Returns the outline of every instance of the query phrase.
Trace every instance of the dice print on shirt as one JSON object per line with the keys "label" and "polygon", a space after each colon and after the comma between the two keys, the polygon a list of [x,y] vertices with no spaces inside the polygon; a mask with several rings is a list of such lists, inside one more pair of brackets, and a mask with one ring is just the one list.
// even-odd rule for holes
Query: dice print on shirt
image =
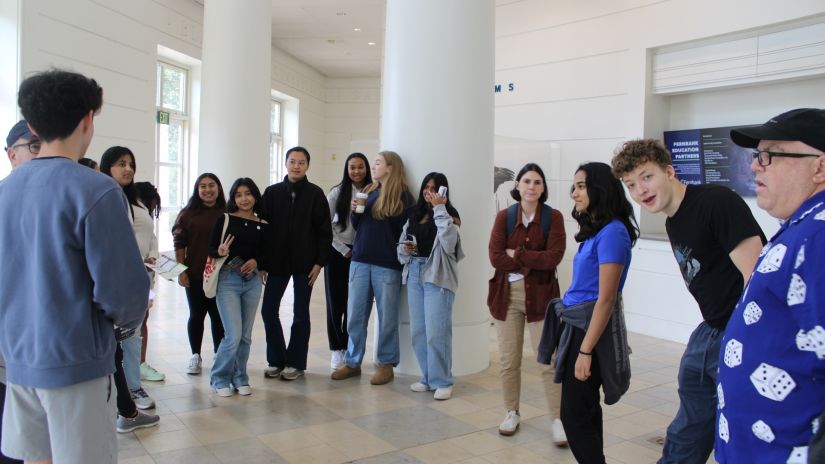
{"label": "dice print on shirt", "polygon": [[757,420],[752,426],[752,431],[756,437],[770,444],[776,438],[771,428],[762,420]]}
{"label": "dice print on shirt", "polygon": [[726,366],[730,368],[734,368],[742,363],[742,359],[743,347],[742,343],[735,339],[730,339],[727,343],[725,347],[725,351],[723,360]]}
{"label": "dice print on shirt", "polygon": [[787,248],[784,244],[778,244],[774,246],[767,252],[757,268],[757,272],[762,273],[770,273],[779,270],[784,259]]}
{"label": "dice print on shirt", "polygon": [[787,460],[786,464],[808,464],[808,446],[801,446],[799,447],[794,447]]}
{"label": "dice print on shirt", "polygon": [[807,337],[813,347],[812,351],[814,351],[819,359],[825,360],[825,329],[821,326],[815,326],[813,329],[807,332]]}
{"label": "dice print on shirt", "polygon": [[730,439],[728,422],[724,414],[721,413],[719,414],[718,427],[717,426],[719,438],[727,443]]}
{"label": "dice print on shirt", "polygon": [[787,305],[792,306],[804,303],[806,296],[806,284],[798,274],[793,273],[787,295]]}
{"label": "dice print on shirt", "polygon": [[758,322],[762,315],[762,311],[758,304],[754,301],[752,301],[747,304],[745,309],[743,312],[743,317],[746,325],[750,325]]}
{"label": "dice print on shirt", "polygon": [[717,383],[717,390],[718,408],[722,410],[725,406],[725,404],[724,391],[721,383]]}
{"label": "dice print on shirt", "polygon": [[759,394],[769,399],[776,401],[783,401],[797,385],[792,377],[784,370],[762,362],[750,375],[750,379]]}
{"label": "dice print on shirt", "polygon": [[804,248],[805,250],[804,243],[800,248],[797,254],[794,266],[794,269],[798,269],[804,262],[805,258],[805,255]]}

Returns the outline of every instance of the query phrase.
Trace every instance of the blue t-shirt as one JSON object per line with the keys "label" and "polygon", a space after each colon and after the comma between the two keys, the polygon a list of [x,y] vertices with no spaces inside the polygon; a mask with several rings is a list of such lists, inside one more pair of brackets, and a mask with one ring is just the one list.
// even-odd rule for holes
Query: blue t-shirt
{"label": "blue t-shirt", "polygon": [[616,263],[624,265],[619,285],[619,293],[623,288],[631,260],[631,240],[626,228],[619,220],[615,219],[604,227],[594,236],[581,243],[573,261],[573,275],[571,284],[563,298],[565,307],[596,300],[599,293],[599,265],[609,263]]}
{"label": "blue t-shirt", "polygon": [[825,268],[825,192],[821,192],[805,202],[781,228],[764,248],[756,267],[727,325],[719,356],[717,428],[715,458],[722,463],[807,463],[808,444],[817,428],[823,426],[816,419],[825,409]]}

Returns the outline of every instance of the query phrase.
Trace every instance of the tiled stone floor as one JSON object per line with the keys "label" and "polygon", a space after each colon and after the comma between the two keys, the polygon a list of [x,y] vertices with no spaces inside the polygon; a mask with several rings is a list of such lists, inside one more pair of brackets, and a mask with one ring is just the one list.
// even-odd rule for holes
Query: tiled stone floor
{"label": "tiled stone floor", "polygon": [[[305,376],[292,382],[264,378],[262,372],[266,364],[263,323],[258,315],[253,336],[253,346],[249,367],[253,396],[222,398],[213,395],[208,383],[212,354],[205,354],[204,371],[199,377],[184,374],[190,353],[186,333],[187,307],[184,292],[177,285],[164,281],[157,282],[158,299],[150,317],[149,363],[167,375],[165,382],[144,382],[144,386],[157,403],[160,426],[119,435],[120,462],[128,464],[161,463],[187,464],[234,463],[332,463],[352,461],[366,463],[575,463],[569,450],[552,445],[549,418],[535,362],[525,362],[521,411],[523,421],[519,432],[511,438],[498,435],[497,426],[503,417],[495,333],[490,330],[490,367],[481,373],[457,378],[452,400],[436,403],[430,394],[413,393],[408,388],[417,378],[397,375],[392,384],[376,387],[369,384],[372,367],[365,361],[363,377],[336,382],[329,379],[329,355],[326,338],[323,283],[320,279],[312,300],[313,333],[310,344],[309,366]],[[637,334],[630,334],[633,376],[630,390],[617,405],[604,407],[605,452],[609,463],[652,463],[661,455],[661,445],[656,443],[677,410],[676,373],[683,345]],[[284,299],[283,318],[289,327],[291,297]],[[204,340],[204,352],[212,351],[209,333]]]}

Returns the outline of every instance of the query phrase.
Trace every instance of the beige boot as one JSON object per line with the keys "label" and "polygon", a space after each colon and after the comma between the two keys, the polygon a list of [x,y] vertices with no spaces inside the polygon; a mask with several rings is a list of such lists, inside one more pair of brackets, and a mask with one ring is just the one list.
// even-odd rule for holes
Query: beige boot
{"label": "beige boot", "polygon": [[383,385],[388,383],[393,380],[394,377],[393,366],[388,364],[382,364],[378,365],[374,374],[370,381],[372,385]]}
{"label": "beige boot", "polygon": [[342,380],[361,375],[361,367],[352,368],[344,364],[333,372],[331,375],[331,379],[336,380]]}

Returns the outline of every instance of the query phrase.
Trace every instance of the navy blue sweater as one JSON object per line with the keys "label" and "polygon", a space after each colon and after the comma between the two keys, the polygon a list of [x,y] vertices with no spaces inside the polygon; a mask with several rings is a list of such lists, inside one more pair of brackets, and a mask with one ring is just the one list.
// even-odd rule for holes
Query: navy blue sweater
{"label": "navy blue sweater", "polygon": [[[380,189],[376,189],[369,194],[366,205],[365,212],[361,214],[351,213],[351,222],[356,231],[356,235],[353,247],[352,261],[379,266],[400,271],[403,267],[399,262],[397,257],[396,246],[402,230],[403,222],[406,218],[403,212],[399,215],[379,220],[372,216],[372,209],[379,196]],[[412,195],[408,192],[403,193],[404,211],[415,202]]]}

